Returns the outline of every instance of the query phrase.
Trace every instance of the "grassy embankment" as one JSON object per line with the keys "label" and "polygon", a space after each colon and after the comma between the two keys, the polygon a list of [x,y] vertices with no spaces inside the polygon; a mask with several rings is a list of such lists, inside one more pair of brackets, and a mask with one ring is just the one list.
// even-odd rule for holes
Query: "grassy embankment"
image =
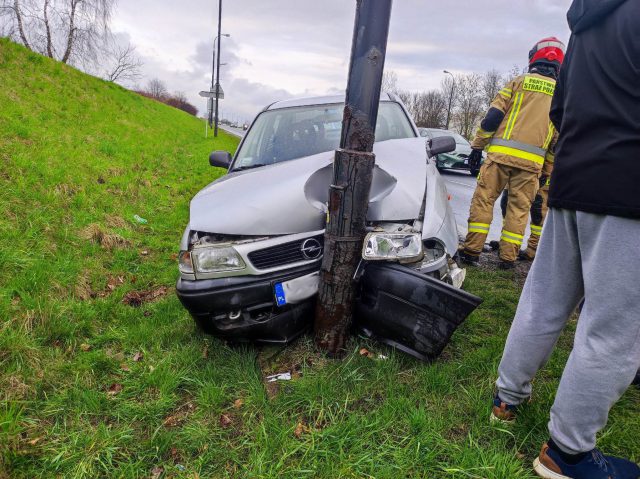
{"label": "grassy embankment", "polygon": [[[307,338],[277,355],[249,347],[234,349],[199,334],[171,291],[177,274],[175,255],[187,217],[189,197],[222,172],[208,167],[207,154],[214,149],[234,150],[238,141],[224,134],[216,141],[203,139],[203,123],[185,114],[26,51],[0,39],[0,328],[0,478],[102,477],[393,478],[397,477],[533,479],[530,464],[544,438],[549,407],[570,345],[571,331],[536,382],[534,401],[512,428],[490,426],[487,416],[498,361],[518,297],[518,285],[511,273],[471,270],[466,288],[486,299],[484,304],[457,333],[444,358],[434,365],[425,365],[380,346],[355,339],[349,344],[352,352],[343,362],[327,362],[315,354]],[[631,390],[613,410],[610,425],[600,440],[604,449],[640,460],[640,393]],[[297,366],[296,379],[275,389],[265,389],[262,373]],[[357,354],[360,347],[390,356],[388,360],[374,360]],[[126,304],[126,298],[147,300],[139,308]],[[132,218],[137,214],[149,221],[143,226]]]}

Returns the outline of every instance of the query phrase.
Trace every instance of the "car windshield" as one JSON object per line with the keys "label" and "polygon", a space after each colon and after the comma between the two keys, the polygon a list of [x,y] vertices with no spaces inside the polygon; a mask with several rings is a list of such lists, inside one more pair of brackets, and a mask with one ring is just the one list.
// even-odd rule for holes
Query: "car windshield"
{"label": "car windshield", "polygon": [[430,130],[431,137],[434,138],[446,136],[450,136],[454,138],[456,144],[460,145],[469,146],[470,144],[466,139],[459,134],[454,132],[443,130]]}
{"label": "car windshield", "polygon": [[[234,170],[256,167],[291,160],[338,149],[340,141],[344,104],[329,104],[279,109],[264,112],[259,115],[244,141],[235,161]],[[376,132],[376,142],[417,137],[406,115],[398,103],[392,102],[381,102],[379,110]]]}

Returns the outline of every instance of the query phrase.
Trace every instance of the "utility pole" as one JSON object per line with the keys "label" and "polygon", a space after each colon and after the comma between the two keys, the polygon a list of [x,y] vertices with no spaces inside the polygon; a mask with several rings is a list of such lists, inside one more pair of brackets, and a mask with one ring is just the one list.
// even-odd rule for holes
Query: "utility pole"
{"label": "utility pole", "polygon": [[220,76],[220,54],[221,44],[220,40],[221,32],[222,5],[222,0],[219,0],[218,32],[217,57],[216,77],[215,94],[215,122],[214,137],[218,137],[218,126],[219,118],[218,120],[219,104]]}
{"label": "utility pole", "polygon": [[357,6],[340,146],[335,153],[332,185],[330,186],[328,219],[325,232],[325,251],[321,267],[319,294],[315,319],[315,339],[317,346],[333,356],[341,355],[344,349],[353,313],[354,285],[353,278],[360,260],[363,241],[366,234],[366,220],[375,159],[373,150],[392,5],[392,0],[357,0]]}
{"label": "utility pole", "polygon": [[451,75],[452,81],[451,89],[448,108],[447,114],[446,127],[445,129],[448,130],[450,125],[450,120],[452,105],[454,95],[455,83],[455,78],[453,74],[446,70],[445,69],[443,73]]}

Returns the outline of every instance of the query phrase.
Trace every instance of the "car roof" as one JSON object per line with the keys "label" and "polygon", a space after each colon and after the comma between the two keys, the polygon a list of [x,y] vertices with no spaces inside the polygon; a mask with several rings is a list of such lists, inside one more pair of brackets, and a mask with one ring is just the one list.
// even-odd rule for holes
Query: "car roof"
{"label": "car roof", "polygon": [[[332,96],[323,96],[299,98],[292,99],[276,102],[266,107],[263,111],[305,106],[345,103],[345,97],[342,95],[334,95]],[[395,101],[388,93],[382,93],[380,97],[380,101]]]}

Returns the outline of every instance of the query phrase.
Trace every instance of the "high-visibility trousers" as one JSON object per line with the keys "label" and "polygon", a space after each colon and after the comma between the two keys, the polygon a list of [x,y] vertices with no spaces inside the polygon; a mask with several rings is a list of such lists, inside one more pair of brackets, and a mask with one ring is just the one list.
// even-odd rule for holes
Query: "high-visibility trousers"
{"label": "high-visibility trousers", "polygon": [[463,246],[464,252],[469,255],[480,255],[486,241],[493,215],[494,205],[502,192],[506,187],[510,193],[500,241],[500,258],[505,261],[512,262],[516,260],[522,244],[531,206],[539,187],[539,181],[537,173],[497,163],[488,158],[481,168],[471,204],[467,236]]}
{"label": "high-visibility trousers", "polygon": [[548,195],[549,193],[548,188],[541,188],[538,192],[531,209],[531,222],[530,226],[531,232],[525,253],[531,259],[535,258],[536,253],[543,227],[548,211]]}

